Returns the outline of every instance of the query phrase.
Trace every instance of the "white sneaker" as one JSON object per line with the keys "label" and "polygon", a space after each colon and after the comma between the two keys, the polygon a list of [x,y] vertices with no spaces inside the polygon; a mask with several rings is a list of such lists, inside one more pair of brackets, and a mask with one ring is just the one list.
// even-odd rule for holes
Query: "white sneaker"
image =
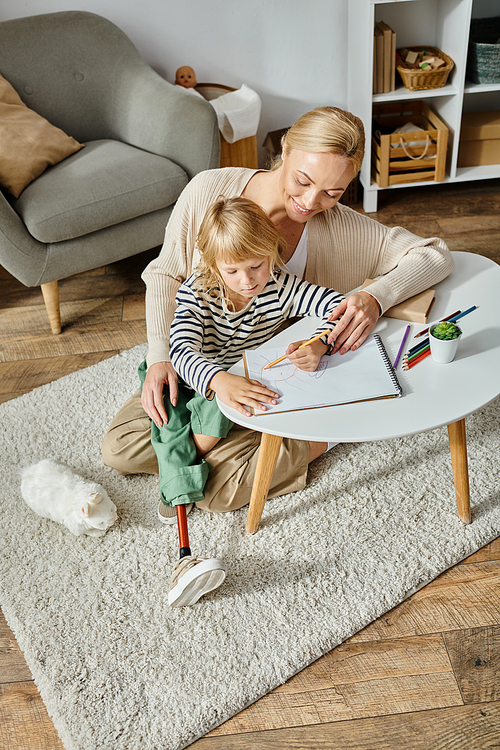
{"label": "white sneaker", "polygon": [[223,561],[215,558],[207,559],[186,556],[177,562],[171,575],[168,599],[169,605],[177,607],[193,605],[204,595],[220,586],[224,581],[226,574],[226,567]]}
{"label": "white sneaker", "polygon": [[[158,509],[158,517],[161,522],[167,524],[175,524],[177,520],[176,508],[173,506],[165,505],[160,499]],[[191,503],[186,505],[186,516],[191,511],[193,507],[193,503]]]}

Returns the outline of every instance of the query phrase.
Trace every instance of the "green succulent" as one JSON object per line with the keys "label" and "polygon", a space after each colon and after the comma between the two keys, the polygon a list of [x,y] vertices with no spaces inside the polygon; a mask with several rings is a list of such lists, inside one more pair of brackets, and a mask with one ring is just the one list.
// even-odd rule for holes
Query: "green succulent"
{"label": "green succulent", "polygon": [[432,330],[432,334],[435,338],[443,340],[451,340],[457,338],[461,335],[462,331],[455,323],[451,322],[439,322]]}

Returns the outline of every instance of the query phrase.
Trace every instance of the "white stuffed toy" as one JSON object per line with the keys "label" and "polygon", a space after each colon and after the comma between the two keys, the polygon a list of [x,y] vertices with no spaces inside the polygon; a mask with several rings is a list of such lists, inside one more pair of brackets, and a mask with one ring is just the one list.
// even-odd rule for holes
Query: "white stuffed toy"
{"label": "white stuffed toy", "polygon": [[64,525],[75,535],[102,536],[117,518],[116,507],[107,494],[103,487],[76,474],[65,464],[45,458],[37,463],[25,468],[21,472],[21,493],[28,506],[39,515]]}

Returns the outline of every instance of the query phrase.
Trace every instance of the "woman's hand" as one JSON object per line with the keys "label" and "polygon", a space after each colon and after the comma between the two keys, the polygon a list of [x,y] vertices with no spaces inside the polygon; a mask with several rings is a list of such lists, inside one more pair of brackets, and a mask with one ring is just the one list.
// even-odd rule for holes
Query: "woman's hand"
{"label": "woman's hand", "polygon": [[334,345],[333,353],[338,351],[343,354],[350,350],[355,350],[361,346],[375,326],[380,315],[380,308],[376,299],[367,292],[362,291],[351,294],[336,307],[329,317],[329,321],[340,319],[328,338],[328,342]]}
{"label": "woman's hand", "polygon": [[217,395],[220,400],[229,407],[233,408],[245,416],[252,416],[248,409],[250,407],[263,411],[267,410],[266,409],[265,403],[276,405],[279,394],[272,391],[257,381],[223,371],[219,371],[211,380],[209,386]]}
{"label": "woman's hand", "polygon": [[318,340],[304,347],[299,348],[303,341],[294,342],[289,345],[285,353],[289,360],[300,370],[314,372],[317,368],[322,357],[329,347],[321,341]]}
{"label": "woman's hand", "polygon": [[177,402],[178,392],[177,375],[171,363],[169,362],[159,362],[152,365],[148,368],[142,390],[141,403],[145,411],[152,420],[159,428],[168,423],[168,418],[163,401],[163,395],[164,387],[168,385],[170,401],[175,408]]}

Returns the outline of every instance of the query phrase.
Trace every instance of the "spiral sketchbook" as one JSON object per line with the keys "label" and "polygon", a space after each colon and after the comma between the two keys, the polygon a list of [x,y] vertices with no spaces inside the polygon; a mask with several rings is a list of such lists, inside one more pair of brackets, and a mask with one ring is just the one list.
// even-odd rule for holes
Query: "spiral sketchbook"
{"label": "spiral sketchbook", "polygon": [[276,406],[267,405],[267,411],[252,410],[256,416],[282,412],[342,405],[365,401],[401,397],[402,390],[379,334],[373,334],[355,351],[350,351],[343,355],[337,353],[330,356],[323,356],[316,372],[306,372],[298,369],[287,359],[267,369],[263,369],[269,364],[283,355],[283,345],[279,348],[262,348],[244,351],[244,362],[246,377],[257,380],[281,395]]}

